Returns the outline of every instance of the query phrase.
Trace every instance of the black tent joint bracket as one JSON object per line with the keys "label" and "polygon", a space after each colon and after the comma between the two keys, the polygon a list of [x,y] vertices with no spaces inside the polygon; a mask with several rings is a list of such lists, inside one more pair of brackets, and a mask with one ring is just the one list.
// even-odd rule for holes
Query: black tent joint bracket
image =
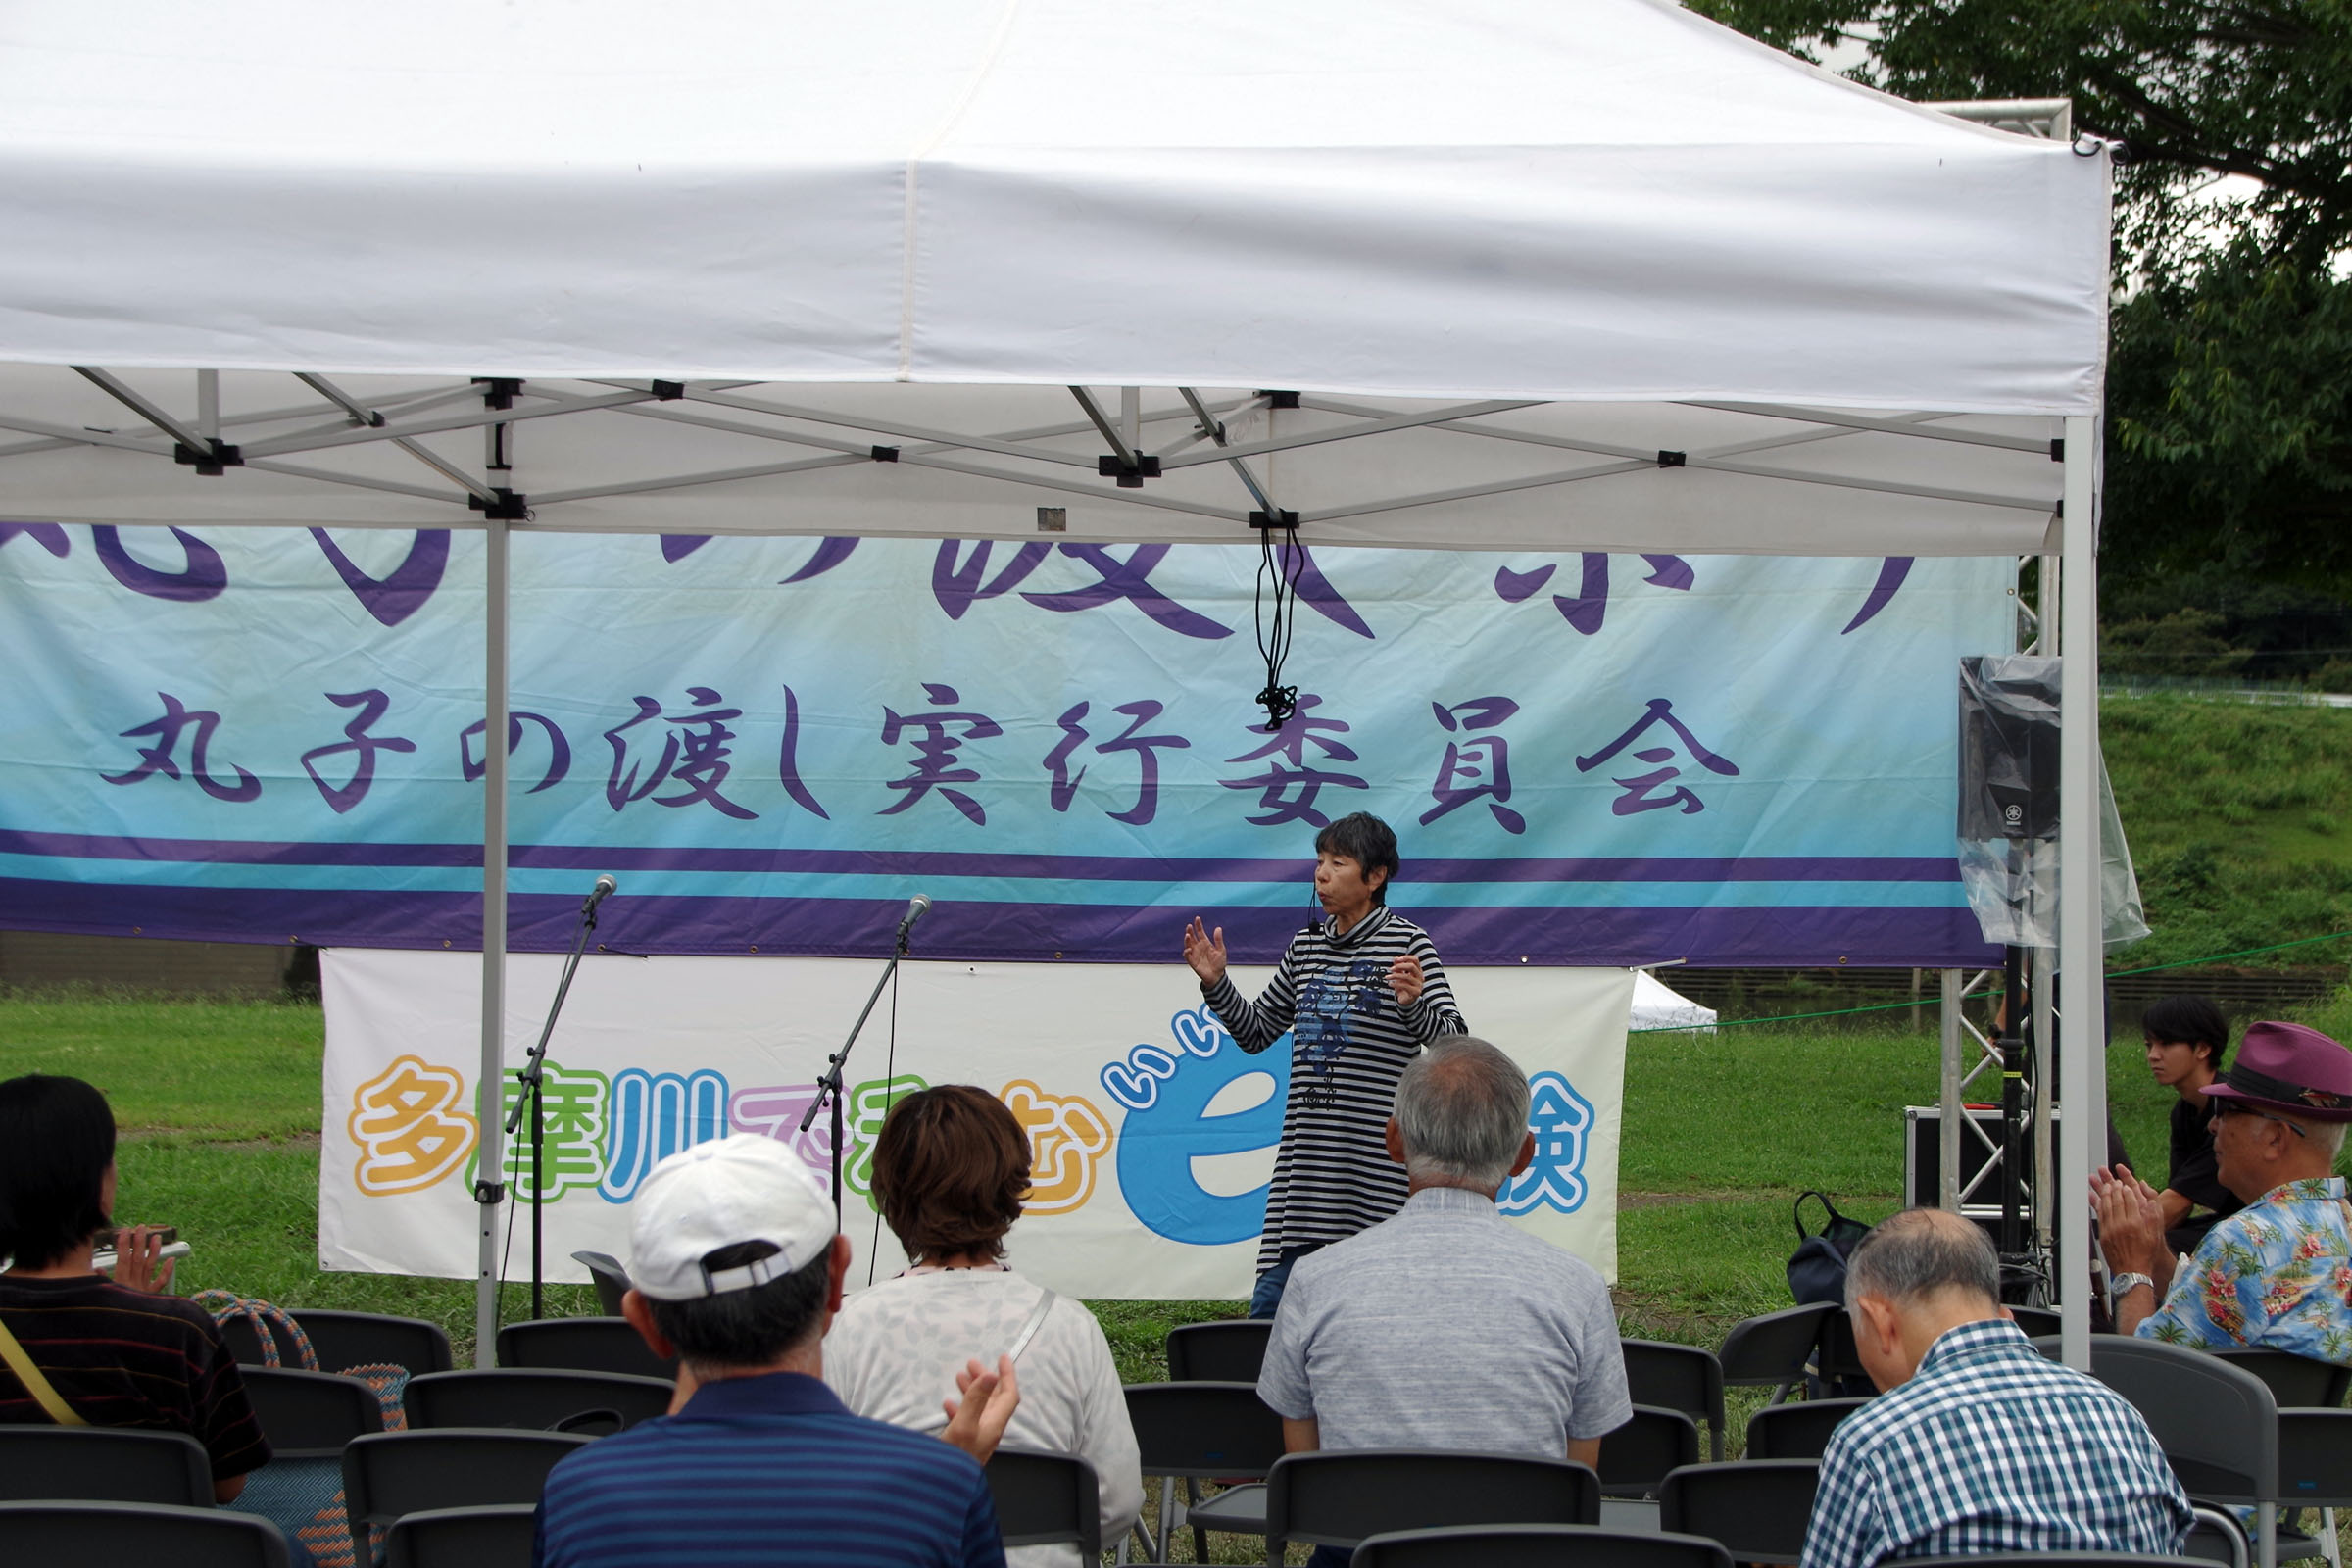
{"label": "black tent joint bracket", "polygon": [[893,446],[874,445],[870,449],[871,460],[876,463],[895,463],[900,461],[900,448]]}
{"label": "black tent joint bracket", "polygon": [[210,439],[206,449],[192,448],[183,443],[174,442],[173,457],[175,464],[193,466],[200,476],[220,476],[227,466],[242,466],[243,460],[238,446],[222,442],[218,437]]}
{"label": "black tent joint bracket", "polygon": [[1266,400],[1266,406],[1271,410],[1294,410],[1300,407],[1300,393],[1293,390],[1259,390],[1257,396]]}
{"label": "black tent joint bracket", "polygon": [[483,1206],[495,1206],[504,1202],[506,1196],[506,1184],[487,1180],[476,1180],[473,1191],[474,1201]]}
{"label": "black tent joint bracket", "polygon": [[1253,529],[1263,530],[1280,529],[1290,530],[1298,527],[1299,514],[1294,510],[1280,510],[1270,515],[1266,511],[1254,510],[1248,514],[1248,525]]}
{"label": "black tent joint bracket", "polygon": [[1687,455],[1684,451],[1660,449],[1656,456],[1656,466],[1662,468],[1687,466]]}
{"label": "black tent joint bracket", "polygon": [[1161,459],[1155,455],[1136,454],[1131,461],[1116,455],[1105,455],[1098,459],[1098,472],[1101,477],[1115,477],[1119,488],[1141,488],[1144,479],[1161,477]]}
{"label": "black tent joint bracket", "polygon": [[487,500],[477,495],[468,495],[469,509],[482,513],[486,519],[511,521],[527,520],[529,515],[526,496],[504,487],[493,487],[493,500]]}
{"label": "black tent joint bracket", "polygon": [[2051,440],[2049,446],[2050,461],[2061,463],[2065,462],[2065,441],[2062,436]]}
{"label": "black tent joint bracket", "polygon": [[482,388],[485,407],[503,412],[512,408],[514,398],[520,394],[523,382],[521,378],[508,377],[472,377],[472,384]]}
{"label": "black tent joint bracket", "polygon": [[656,401],[674,401],[683,399],[687,393],[683,381],[655,379],[650,382],[650,390]]}

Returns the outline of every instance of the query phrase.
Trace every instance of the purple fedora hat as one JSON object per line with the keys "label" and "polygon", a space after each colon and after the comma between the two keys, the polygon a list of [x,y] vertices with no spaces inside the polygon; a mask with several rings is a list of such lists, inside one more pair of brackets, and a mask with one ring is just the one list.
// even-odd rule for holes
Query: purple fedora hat
{"label": "purple fedora hat", "polygon": [[2235,1058],[2219,1081],[2205,1091],[2208,1097],[2264,1106],[2322,1121],[2352,1121],[2352,1052],[2331,1038],[2302,1024],[2264,1020],[2247,1026]]}

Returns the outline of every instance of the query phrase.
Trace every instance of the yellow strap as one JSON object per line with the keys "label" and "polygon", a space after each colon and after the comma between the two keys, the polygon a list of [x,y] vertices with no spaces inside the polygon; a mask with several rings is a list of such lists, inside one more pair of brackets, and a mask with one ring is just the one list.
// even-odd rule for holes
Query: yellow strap
{"label": "yellow strap", "polygon": [[65,1426],[87,1426],[87,1422],[67,1403],[45,1377],[4,1322],[0,1322],[0,1357],[23,1383],[32,1396],[58,1425]]}

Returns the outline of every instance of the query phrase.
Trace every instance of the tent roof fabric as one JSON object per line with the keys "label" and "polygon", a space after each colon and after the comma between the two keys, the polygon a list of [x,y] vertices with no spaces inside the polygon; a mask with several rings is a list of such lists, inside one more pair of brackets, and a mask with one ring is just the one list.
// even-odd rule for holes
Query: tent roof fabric
{"label": "tent roof fabric", "polygon": [[2097,412],[2104,356],[2108,158],[1948,119],[1852,86],[1656,0],[1111,4],[1091,0],[884,0],[854,7],[788,7],[753,0],[650,8],[634,0],[415,0],[368,14],[261,0],[186,12],[160,0],[21,13],[0,47],[0,352],[16,363],[390,375],[1281,389],[1387,400],[1778,404],[1879,412],[2054,416]]}

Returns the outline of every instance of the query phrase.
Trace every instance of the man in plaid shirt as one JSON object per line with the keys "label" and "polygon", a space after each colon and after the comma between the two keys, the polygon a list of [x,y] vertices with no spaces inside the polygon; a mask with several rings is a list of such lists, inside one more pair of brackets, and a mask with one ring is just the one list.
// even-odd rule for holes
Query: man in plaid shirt
{"label": "man in plaid shirt", "polygon": [[2141,1417],[2125,1400],[2093,1379],[2045,1359],[1998,1305],[1998,1258],[1981,1230],[1968,1220],[1936,1209],[1912,1209],[1882,1222],[1856,1249],[1849,1261],[1846,1301],[1862,1362],[1884,1395],[1840,1424],[1827,1447],[1800,1568],[1859,1568],[1903,1557],[2076,1549],[2178,1555],[2193,1519],[2188,1500]]}

